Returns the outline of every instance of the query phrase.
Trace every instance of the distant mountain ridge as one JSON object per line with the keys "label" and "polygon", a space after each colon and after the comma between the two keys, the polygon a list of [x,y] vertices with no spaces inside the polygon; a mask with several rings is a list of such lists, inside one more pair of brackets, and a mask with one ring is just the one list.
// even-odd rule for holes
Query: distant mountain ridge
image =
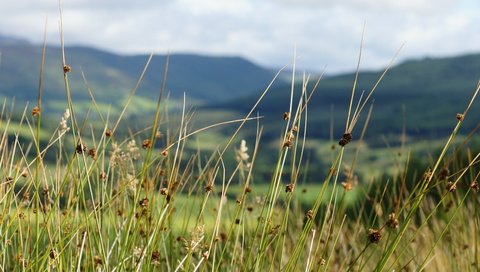
{"label": "distant mountain ridge", "polygon": [[[373,114],[367,134],[379,135],[392,133],[397,134],[401,133],[405,122],[407,132],[411,135],[427,135],[433,136],[449,134],[456,121],[455,116],[457,112],[463,112],[480,79],[480,54],[470,54],[461,56],[444,58],[426,58],[415,60],[409,60],[392,67],[381,82],[373,96]],[[355,74],[349,73],[322,79],[308,106],[309,136],[329,137],[329,124],[333,119],[336,129],[335,135],[340,135],[344,129],[348,106]],[[290,84],[279,84],[271,89],[257,111],[264,116],[264,122],[277,129],[283,125],[282,115],[288,108],[290,97]],[[250,95],[227,103],[211,105],[211,108],[219,108],[247,112],[257,99],[259,95]],[[362,91],[368,92],[379,78],[383,70],[372,72],[360,72],[356,92],[356,99],[358,99]],[[471,109],[463,127],[467,131],[474,128],[480,121],[480,96]],[[301,91],[301,84],[295,84],[296,95]],[[308,86],[309,92],[314,84],[312,79]],[[332,106],[334,111],[332,119],[330,113]]]}
{"label": "distant mountain ridge", "polygon": [[[368,132],[375,135],[401,133],[404,122],[409,135],[443,135],[449,132],[455,123],[455,113],[463,111],[480,78],[480,53],[444,58],[427,58],[406,61],[392,67],[378,87],[373,97],[374,101],[373,115]],[[190,54],[171,54],[166,91],[174,99],[181,98],[184,92],[190,99],[190,103],[197,101],[200,106],[197,111],[215,110],[242,113],[248,112],[257,100],[260,93],[269,83],[275,75],[273,70],[261,67],[241,57],[215,57]],[[135,85],[147,60],[147,55],[125,56],[83,46],[66,47],[66,58],[73,71],[68,76],[75,101],[86,101],[90,99],[82,76],[83,72],[98,102],[108,105],[121,105]],[[17,38],[0,35],[0,97],[15,97],[17,104],[22,105],[26,101],[36,101],[37,94],[42,47]],[[346,73],[321,79],[319,87],[309,104],[309,136],[329,137],[329,123],[333,121],[336,135],[342,132],[355,73]],[[65,90],[62,73],[60,48],[56,46],[47,46],[43,88],[43,101],[63,110],[65,106]],[[275,129],[271,130],[275,137],[279,127],[284,125],[281,115],[288,110],[290,95],[290,83],[278,78],[257,110],[265,118],[261,121]],[[166,55],[154,56],[136,95],[153,104],[160,88],[166,61]],[[383,71],[361,71],[357,85],[356,100],[363,90],[369,91]],[[472,129],[480,120],[480,100],[472,107],[463,129]],[[146,111],[143,103],[136,106],[138,115]],[[298,82],[295,86],[297,98],[302,86]],[[314,85],[311,79],[308,90]],[[329,114],[333,107],[333,115]]]}
{"label": "distant mountain ridge", "polygon": [[[166,91],[173,97],[182,97],[184,92],[187,96],[199,101],[206,100],[216,102],[231,98],[233,94],[238,95],[247,95],[265,87],[274,76],[273,72],[257,65],[241,57],[217,57],[188,54],[170,54]],[[69,75],[73,95],[75,99],[89,99],[88,93],[82,76],[83,72],[97,99],[106,103],[115,103],[116,99],[125,97],[132,90],[142,71],[148,59],[148,55],[136,55],[132,56],[120,55],[92,48],[80,46],[72,46],[65,49],[67,63],[72,67],[72,71]],[[0,51],[1,55],[0,70],[0,94],[6,97],[15,97],[17,101],[36,101],[37,94],[42,47],[23,40],[0,35]],[[48,46],[46,52],[46,61],[44,69],[44,101],[60,100],[64,99],[65,93],[61,63],[61,49],[57,46]],[[154,55],[138,91],[138,95],[149,99],[157,97],[160,89],[166,61],[166,55]]]}

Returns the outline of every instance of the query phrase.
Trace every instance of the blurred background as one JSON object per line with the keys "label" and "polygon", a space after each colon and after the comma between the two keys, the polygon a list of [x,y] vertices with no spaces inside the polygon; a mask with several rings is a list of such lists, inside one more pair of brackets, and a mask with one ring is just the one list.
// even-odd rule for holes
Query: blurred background
{"label": "blurred background", "polygon": [[[325,72],[308,106],[307,143],[307,157],[312,163],[311,171],[323,171],[325,153],[336,145],[344,131],[348,107],[364,29],[362,56],[355,100],[359,100],[362,90],[369,92],[398,50],[402,47],[392,67],[378,87],[374,96],[372,115],[362,148],[369,149],[368,156],[360,160],[365,172],[385,169],[384,158],[393,154],[400,154],[406,143],[420,159],[437,150],[456,123],[455,115],[464,109],[480,78],[480,2],[475,0],[419,0],[415,1],[331,0],[280,0],[276,1],[226,0],[127,1],[123,0],[66,0],[61,3],[63,11],[63,26],[67,62],[72,68],[69,78],[78,115],[94,121],[100,118],[91,111],[91,91],[103,113],[118,117],[151,53],[155,55],[128,111],[124,133],[140,129],[150,124],[161,85],[167,54],[171,56],[166,88],[167,105],[171,115],[162,127],[174,131],[185,94],[191,130],[227,120],[244,118],[281,67],[287,66],[276,80],[255,113],[262,117],[259,124],[265,129],[262,138],[265,149],[277,150],[285,123],[283,113],[289,110],[292,74],[295,61],[294,106],[298,101],[304,80],[307,92],[312,94],[316,80]],[[60,3],[55,0],[19,0],[0,2],[0,98],[13,106],[13,120],[20,115],[26,105],[31,108],[36,103],[44,33],[47,38],[46,62],[44,68],[43,95],[43,114],[52,120],[43,124],[55,128],[66,105],[61,58],[59,27]],[[213,152],[235,130],[236,126],[223,126],[198,135],[192,142],[192,151],[200,145]],[[464,136],[476,131],[480,109],[475,105],[461,132]],[[250,122],[239,136],[254,144],[257,122]],[[366,109],[353,133],[354,141],[359,138],[366,114]],[[277,159],[264,156],[265,166]]]}

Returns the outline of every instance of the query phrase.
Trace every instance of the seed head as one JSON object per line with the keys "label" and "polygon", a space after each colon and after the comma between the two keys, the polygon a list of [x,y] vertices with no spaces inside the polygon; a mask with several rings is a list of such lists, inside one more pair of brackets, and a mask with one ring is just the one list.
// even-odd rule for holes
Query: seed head
{"label": "seed head", "polygon": [[441,180],[444,180],[449,176],[450,172],[448,168],[448,167],[445,166],[440,172],[438,177],[440,181]]}
{"label": "seed head", "polygon": [[211,192],[213,189],[213,184],[210,183],[208,184],[204,187],[206,193],[207,192]]}
{"label": "seed head", "polygon": [[93,259],[94,261],[94,265],[95,267],[99,267],[103,265],[103,262],[100,256],[96,255],[95,255]]}
{"label": "seed head", "polygon": [[83,154],[87,149],[87,147],[80,142],[81,143],[78,143],[75,149],[77,154]]}
{"label": "seed head", "polygon": [[25,167],[22,171],[21,176],[25,178],[26,177],[28,176],[28,169],[26,168]]}
{"label": "seed head", "polygon": [[209,255],[209,253],[210,252],[206,251],[202,253],[202,258],[206,259],[204,260],[208,259]]}
{"label": "seed head", "polygon": [[284,112],[283,116],[283,120],[287,121],[288,120],[290,119],[290,112]]}
{"label": "seed head", "polygon": [[352,140],[352,134],[350,133],[344,133],[342,137],[339,142],[339,145],[343,147],[344,146],[351,142]]}
{"label": "seed head", "polygon": [[146,139],[144,140],[143,140],[142,144],[142,148],[144,149],[148,149],[152,147],[152,141],[150,139]]}
{"label": "seed head", "polygon": [[57,250],[51,249],[49,255],[50,259],[54,260],[58,257],[58,253],[55,251]]}
{"label": "seed head", "polygon": [[311,220],[312,218],[313,220],[314,214],[313,210],[308,210],[306,214],[306,217]]}
{"label": "seed head", "polygon": [[112,136],[113,132],[109,129],[108,128],[105,132],[105,136],[109,138]]}
{"label": "seed head", "polygon": [[168,189],[167,188],[164,188],[160,189],[161,196],[162,195],[168,195]]}
{"label": "seed head", "polygon": [[66,74],[70,72],[71,72],[72,69],[71,68],[69,65],[65,65],[64,64],[63,69],[64,74]]}
{"label": "seed head", "polygon": [[349,191],[352,190],[353,187],[351,182],[350,181],[346,181],[341,183],[343,188],[344,188],[345,191]]}
{"label": "seed head", "polygon": [[392,229],[397,229],[399,225],[399,222],[397,218],[395,213],[393,212],[389,214],[389,219],[388,217],[387,225]]}
{"label": "seed head", "polygon": [[141,200],[140,199],[139,204],[140,206],[145,208],[146,207],[147,207],[149,202],[148,198],[145,198]]}
{"label": "seed head", "polygon": [[91,148],[88,150],[88,154],[91,158],[95,159],[96,157],[96,150],[95,148]]}
{"label": "seed head", "polygon": [[463,121],[464,119],[464,115],[460,113],[457,113],[456,115],[456,119],[459,121]]}
{"label": "seed head", "polygon": [[453,182],[448,182],[447,185],[447,190],[450,192],[455,192],[457,188],[455,183]]}
{"label": "seed head", "polygon": [[106,180],[107,176],[108,175],[104,172],[101,172],[99,175],[100,180],[104,180],[102,181]]}
{"label": "seed head", "polygon": [[294,184],[290,183],[292,184],[288,184],[285,189],[285,193],[286,192],[288,193],[293,192],[295,185],[296,184]]}
{"label": "seed head", "polygon": [[38,116],[40,113],[41,112],[40,107],[36,106],[32,109],[32,116]]}
{"label": "seed head", "polygon": [[470,187],[474,192],[478,192],[480,191],[480,187],[478,181],[474,180],[470,185]]}
{"label": "seed head", "polygon": [[379,243],[382,237],[381,231],[376,229],[370,228],[368,231],[368,239],[370,243]]}
{"label": "seed head", "polygon": [[161,260],[160,257],[161,256],[159,251],[158,250],[154,250],[153,252],[152,250],[151,259],[152,265],[159,265]]}

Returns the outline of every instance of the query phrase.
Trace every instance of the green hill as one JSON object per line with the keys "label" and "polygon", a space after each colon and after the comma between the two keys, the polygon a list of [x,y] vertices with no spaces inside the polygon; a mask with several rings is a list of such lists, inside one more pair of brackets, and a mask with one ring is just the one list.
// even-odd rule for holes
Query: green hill
{"label": "green hill", "polygon": [[[173,99],[183,97],[184,91],[191,100],[198,101],[208,100],[214,102],[231,98],[232,94],[247,95],[264,87],[273,78],[273,72],[258,66],[247,60],[239,57],[216,57],[187,54],[171,54],[167,85],[167,90]],[[69,76],[74,99],[81,100],[89,98],[87,90],[81,75],[83,71],[97,99],[101,102],[114,105],[127,96],[134,86],[148,58],[148,55],[124,56],[86,47],[66,47],[66,55],[67,63],[73,68]],[[0,41],[0,94],[4,97],[14,97],[18,102],[35,101],[37,96],[38,82],[41,59],[42,46],[31,44],[22,40],[1,36]],[[65,101],[65,90],[63,82],[60,47],[48,46],[46,53],[46,57],[44,85],[44,102],[53,104],[57,101]],[[138,95],[148,99],[157,97],[161,84],[166,59],[166,55],[155,55],[151,63],[139,90]]]}
{"label": "green hill", "polygon": [[[407,133],[412,136],[442,136],[449,132],[455,123],[455,114],[463,111],[473,92],[480,77],[480,54],[455,57],[434,59],[430,58],[406,61],[392,68],[380,84],[373,97],[374,101],[374,110],[367,136],[377,136],[383,134],[400,134],[405,121]],[[321,82],[308,107],[309,119],[309,135],[313,136],[328,137],[331,117],[330,111],[333,106],[333,119],[336,130],[335,135],[341,135],[344,128],[350,96],[355,74],[350,73],[324,78]],[[276,84],[265,98],[258,110],[261,115],[265,116],[264,123],[274,131],[283,125],[282,114],[288,110],[290,95],[290,84]],[[220,105],[216,104],[210,105],[210,108],[223,108],[246,113],[257,99],[258,95],[251,95],[240,99],[236,99]],[[362,90],[369,91],[384,70],[376,71],[360,72],[356,93],[357,100]],[[473,128],[480,120],[480,106],[475,104],[472,109],[463,129],[465,132]],[[295,88],[297,95],[301,90],[301,85],[296,83]],[[313,80],[308,85],[310,91],[314,84]]]}

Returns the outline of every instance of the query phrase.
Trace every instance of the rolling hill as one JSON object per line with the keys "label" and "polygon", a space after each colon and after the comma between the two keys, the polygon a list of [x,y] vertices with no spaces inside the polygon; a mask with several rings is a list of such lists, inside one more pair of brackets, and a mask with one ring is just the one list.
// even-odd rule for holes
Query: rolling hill
{"label": "rolling hill", "polygon": [[[173,99],[182,97],[184,93],[194,101],[199,102],[206,100],[216,102],[231,98],[232,94],[248,95],[264,87],[273,78],[273,73],[268,69],[263,68],[241,57],[217,57],[188,54],[171,54],[167,83],[167,90]],[[65,48],[67,63],[73,68],[69,76],[73,95],[76,100],[90,99],[81,73],[83,72],[98,101],[109,104],[115,104],[126,97],[135,85],[148,58],[148,55],[124,56],[92,48],[75,46]],[[36,101],[37,94],[42,47],[23,40],[0,35],[0,95],[6,98],[15,97],[17,102]],[[58,101],[65,101],[65,91],[63,80],[60,48],[55,46],[48,46],[46,52],[46,61],[44,71],[44,101],[53,105]],[[160,88],[166,60],[166,55],[155,55],[152,60],[138,92],[139,96],[147,99],[156,98]]]}
{"label": "rolling hill", "polygon": [[[480,77],[480,53],[461,56],[445,58],[428,58],[405,61],[392,68],[380,84],[374,96],[374,110],[367,137],[378,139],[380,135],[399,135],[405,123],[407,133],[411,136],[443,136],[452,130],[457,112],[462,112]],[[196,109],[201,118],[210,120],[213,114],[218,120],[225,116],[238,116],[247,112],[273,77],[274,73],[271,69],[263,68],[241,57],[214,57],[189,54],[171,54],[167,84],[167,90],[173,100],[181,98],[185,92],[189,98],[188,104],[201,105]],[[104,105],[120,106],[134,86],[147,60],[148,55],[124,56],[92,48],[75,46],[66,48],[67,63],[74,68],[69,75],[74,98],[78,105],[90,99],[81,75],[83,71],[98,101]],[[0,35],[0,96],[7,98],[15,97],[17,105],[36,100],[42,47],[24,40]],[[355,73],[347,73],[322,79],[317,90],[309,104],[309,136],[327,138],[330,134],[330,121],[334,122],[335,136],[342,134]],[[277,137],[279,129],[283,126],[282,113],[288,110],[291,83],[278,79],[258,109],[264,120],[266,137]],[[61,111],[65,106],[65,95],[61,67],[61,51],[59,47],[47,46],[43,93],[47,109]],[[137,117],[146,111],[148,102],[153,104],[160,88],[166,56],[154,56],[138,92],[139,101],[134,108],[138,108]],[[383,71],[360,71],[356,96],[357,100],[362,90],[369,91]],[[464,132],[474,128],[479,121],[480,107],[475,103],[465,125]],[[297,96],[301,89],[301,83],[295,85]],[[308,91],[314,84],[313,78],[308,85]]]}
{"label": "rolling hill", "polygon": [[[366,136],[378,136],[384,134],[401,134],[404,122],[408,134],[412,136],[443,136],[450,132],[456,122],[455,117],[457,112],[463,112],[480,78],[480,54],[475,54],[455,57],[443,58],[428,58],[406,61],[392,68],[380,84],[373,97],[374,101],[373,116]],[[325,78],[321,80],[319,86],[308,107],[309,127],[309,136],[328,138],[331,113],[333,107],[333,119],[336,130],[335,135],[341,135],[346,120],[347,110],[355,74],[350,73]],[[271,127],[272,136],[277,136],[276,130],[283,125],[282,114],[288,110],[290,95],[290,84],[276,84],[265,98],[258,110],[261,115],[265,116],[264,123]],[[247,112],[257,99],[259,95],[251,95],[219,105],[214,103],[210,108],[219,108]],[[357,87],[356,98],[358,98],[362,90],[369,91],[384,70],[360,72]],[[475,127],[480,121],[480,106],[478,101],[473,106],[462,131],[467,132]],[[301,91],[301,84],[295,84],[296,95]],[[314,84],[312,79],[308,86],[309,92]]]}

